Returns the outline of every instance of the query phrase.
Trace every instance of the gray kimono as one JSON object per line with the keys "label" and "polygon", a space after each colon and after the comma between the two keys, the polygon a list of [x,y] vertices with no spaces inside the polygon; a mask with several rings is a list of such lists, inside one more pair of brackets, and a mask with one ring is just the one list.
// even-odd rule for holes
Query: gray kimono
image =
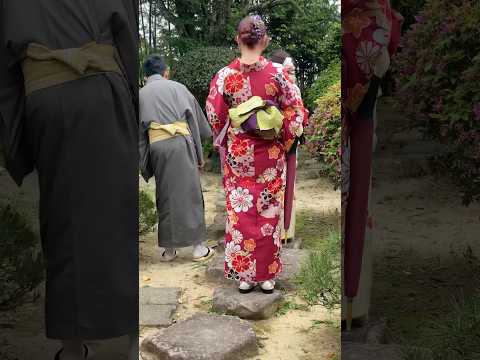
{"label": "gray kimono", "polygon": [[[211,138],[212,134],[207,120],[197,101],[184,85],[165,79],[159,75],[154,75],[148,78],[146,86],[140,90],[140,134],[139,139],[140,161],[140,171],[147,182],[154,175],[156,183],[156,203],[159,220],[158,231],[158,238],[159,246],[176,248],[190,246],[201,242],[205,240],[206,229],[204,215],[204,206],[198,166],[203,162],[202,140]],[[148,130],[151,122],[155,122],[163,125],[174,123],[179,121],[187,122],[191,135],[174,137],[149,144]]]}
{"label": "gray kimono", "polygon": [[[20,186],[24,177],[34,169],[38,172],[40,195],[40,231],[46,270],[46,334],[49,339],[93,339],[112,338],[138,332],[138,126],[136,106],[138,94],[138,0],[106,0],[84,1],[58,0],[0,0],[0,144],[3,149],[7,170]],[[119,65],[123,74],[108,72],[89,76],[48,87],[26,94],[22,67],[23,55],[31,41],[52,49],[69,49],[81,47],[93,41],[99,44],[114,46],[120,55]]]}

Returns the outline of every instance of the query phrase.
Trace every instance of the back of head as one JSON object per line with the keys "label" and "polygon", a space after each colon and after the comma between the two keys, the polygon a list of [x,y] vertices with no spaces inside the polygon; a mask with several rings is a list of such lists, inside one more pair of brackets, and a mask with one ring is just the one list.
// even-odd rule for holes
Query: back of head
{"label": "back of head", "polygon": [[265,45],[267,42],[267,28],[264,22],[259,15],[252,15],[244,18],[238,25],[237,34],[239,42],[251,49],[256,47],[258,45]]}
{"label": "back of head", "polygon": [[166,71],[167,71],[168,67],[164,59],[161,55],[157,54],[152,54],[148,56],[144,62],[143,66],[145,74],[147,77],[158,74],[164,76]]}
{"label": "back of head", "polygon": [[280,49],[276,49],[278,50],[273,51],[270,56],[270,60],[275,63],[280,64],[284,64],[286,60],[286,59],[290,58],[291,59],[292,58],[290,54],[284,50]]}

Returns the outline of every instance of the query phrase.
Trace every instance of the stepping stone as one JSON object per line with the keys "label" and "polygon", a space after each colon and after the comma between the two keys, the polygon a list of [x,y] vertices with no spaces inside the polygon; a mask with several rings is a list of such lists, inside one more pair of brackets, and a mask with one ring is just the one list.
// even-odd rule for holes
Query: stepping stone
{"label": "stepping stone", "polygon": [[342,331],[341,337],[344,342],[366,343],[373,344],[384,344],[389,342],[390,338],[386,321],[385,319],[380,319],[380,320],[369,322],[363,326],[359,327],[353,327],[351,331]]}
{"label": "stepping stone", "polygon": [[226,222],[225,215],[222,213],[217,213],[217,214],[214,219],[213,223],[208,226],[207,231],[209,237],[215,239],[219,241],[224,239]]}
{"label": "stepping stone", "polygon": [[303,240],[301,238],[297,237],[294,238],[294,239],[290,241],[285,245],[284,244],[284,248],[289,249],[301,249],[303,244]]}
{"label": "stepping stone", "polygon": [[283,295],[280,291],[276,291],[272,294],[266,294],[256,290],[247,294],[240,294],[236,287],[223,287],[215,289],[213,297],[213,310],[218,313],[220,313],[237,316],[244,319],[249,319],[256,320],[267,319],[273,316],[278,309],[280,304],[283,299]]}
{"label": "stepping stone", "polygon": [[401,347],[394,345],[368,344],[352,343],[346,342],[342,342],[341,349],[342,360],[373,360],[371,359],[380,360],[402,360],[402,352]]}
{"label": "stepping stone", "polygon": [[256,355],[258,351],[256,335],[251,325],[247,322],[236,317],[222,315],[198,314],[186,320],[179,322],[152,335],[145,338],[141,346],[142,359],[149,360],[243,360],[251,356]]}
{"label": "stepping stone", "polygon": [[306,261],[308,257],[309,251],[301,249],[283,249],[281,257],[283,264],[283,271],[281,272],[276,280],[278,287],[288,290],[293,290],[295,287],[294,281],[296,276],[299,272],[302,266]]}
{"label": "stepping stone", "polygon": [[139,301],[140,305],[139,320],[141,326],[156,326],[165,327],[171,325],[173,321],[173,316],[176,310],[177,310],[178,302],[181,292],[181,288],[159,288],[147,286],[140,288]]}
{"label": "stepping stone", "polygon": [[[282,289],[291,290],[295,288],[294,280],[302,265],[306,261],[308,254],[308,250],[296,249],[288,249],[284,248],[282,251],[282,261],[284,266],[282,271],[276,280],[277,288]],[[206,275],[208,280],[215,282],[221,282],[227,284],[232,284],[231,280],[224,279],[224,253],[218,253],[209,263],[206,269]]]}
{"label": "stepping stone", "polygon": [[226,201],[224,196],[223,193],[220,199],[216,201],[216,209],[217,213],[221,212],[225,213],[226,207]]}

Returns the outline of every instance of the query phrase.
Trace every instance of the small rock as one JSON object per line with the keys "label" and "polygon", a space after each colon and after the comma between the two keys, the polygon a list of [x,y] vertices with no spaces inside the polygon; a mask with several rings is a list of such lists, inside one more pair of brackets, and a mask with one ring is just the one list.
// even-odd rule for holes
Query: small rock
{"label": "small rock", "polygon": [[[342,341],[353,343],[386,344],[391,340],[389,334],[386,319],[381,319],[374,321],[363,319],[354,319],[354,325],[351,331],[342,331]],[[361,326],[355,326],[355,322],[364,324]]]}
{"label": "small rock", "polygon": [[220,213],[215,216],[213,223],[209,226],[207,230],[210,237],[217,238],[223,237],[225,233],[226,219],[224,214]]}
{"label": "small rock", "polygon": [[213,297],[213,310],[220,313],[238,316],[244,319],[260,320],[272,317],[277,310],[283,298],[282,292],[276,291],[272,294],[265,294],[259,291],[254,291],[248,294],[240,294],[236,287],[223,287],[215,289]]}
{"label": "small rock", "polygon": [[301,238],[295,237],[294,239],[289,241],[286,245],[284,245],[285,248],[294,249],[301,249],[303,244],[303,242]]}
{"label": "small rock", "polygon": [[189,319],[179,322],[144,339],[141,346],[142,358],[146,360],[243,360],[258,353],[257,340],[254,330],[249,323],[236,317],[221,315],[197,314]]}
{"label": "small rock", "polygon": [[141,305],[150,304],[157,304],[155,305],[164,304],[177,304],[179,298],[181,294],[181,288],[169,288],[145,286],[145,287],[140,288],[139,295],[139,302]]}
{"label": "small rock", "polygon": [[140,309],[139,314],[139,323],[143,326],[160,326],[164,327],[172,324],[172,320],[177,308],[181,290],[180,288],[159,288],[147,286],[140,288],[139,296]]}
{"label": "small rock", "polygon": [[370,324],[369,324],[367,333],[366,342],[373,344],[384,344],[388,342],[389,336],[387,324],[386,320],[382,319],[378,321]]}

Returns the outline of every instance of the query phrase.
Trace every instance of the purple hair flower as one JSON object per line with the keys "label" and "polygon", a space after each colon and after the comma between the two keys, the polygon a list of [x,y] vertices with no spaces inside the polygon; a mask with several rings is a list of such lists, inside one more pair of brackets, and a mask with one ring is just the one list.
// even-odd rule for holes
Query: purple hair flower
{"label": "purple hair flower", "polygon": [[253,35],[255,39],[259,40],[263,38],[266,34],[266,28],[265,24],[262,19],[259,15],[253,15],[252,17],[251,30],[251,34]]}

